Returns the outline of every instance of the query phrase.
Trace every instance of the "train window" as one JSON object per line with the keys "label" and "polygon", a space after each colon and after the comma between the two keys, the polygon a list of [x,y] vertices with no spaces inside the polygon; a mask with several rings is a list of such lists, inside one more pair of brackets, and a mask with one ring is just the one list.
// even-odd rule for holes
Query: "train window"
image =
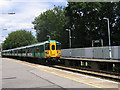
{"label": "train window", "polygon": [[28,52],[28,48],[27,47],[25,51],[26,51],[27,54]]}
{"label": "train window", "polygon": [[32,48],[30,48],[28,49],[29,53],[32,53]]}
{"label": "train window", "polygon": [[60,44],[56,44],[56,50],[60,50],[61,49],[61,45]]}
{"label": "train window", "polygon": [[44,45],[40,46],[40,53],[44,52],[44,46],[42,46]]}
{"label": "train window", "polygon": [[17,51],[17,50],[15,50],[14,52],[16,55]]}
{"label": "train window", "polygon": [[15,52],[18,53],[17,49]]}
{"label": "train window", "polygon": [[52,50],[55,50],[55,45],[52,45]]}
{"label": "train window", "polygon": [[21,49],[17,51],[19,52],[17,53],[22,53]]}
{"label": "train window", "polygon": [[26,48],[26,52],[29,53],[30,53],[30,49],[28,48]]}
{"label": "train window", "polygon": [[22,53],[25,53],[25,49],[22,49]]}
{"label": "train window", "polygon": [[26,48],[26,52],[29,53],[31,53],[31,51],[32,53],[31,48]]}
{"label": "train window", "polygon": [[46,45],[45,43],[45,50],[50,50],[50,46],[48,42]]}
{"label": "train window", "polygon": [[37,53],[40,52],[40,47],[36,47],[36,51]]}

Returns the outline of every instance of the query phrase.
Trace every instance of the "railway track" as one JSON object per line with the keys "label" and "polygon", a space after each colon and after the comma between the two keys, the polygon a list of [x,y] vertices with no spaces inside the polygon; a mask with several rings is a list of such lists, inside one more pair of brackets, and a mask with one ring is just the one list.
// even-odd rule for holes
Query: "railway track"
{"label": "railway track", "polygon": [[71,72],[83,74],[97,77],[101,78],[115,81],[120,82],[120,75],[115,73],[116,74],[112,73],[111,73],[103,71],[96,71],[89,69],[85,68],[85,69],[73,67],[62,65],[64,64],[60,65],[62,64],[58,65],[60,64],[52,64],[54,63],[50,64],[49,65],[49,61],[48,64],[44,65],[46,64],[43,65],[47,66],[58,69],[63,70],[70,71]]}
{"label": "railway track", "polygon": [[115,81],[120,82],[120,76],[119,75],[115,75],[111,74],[113,75],[109,74],[103,73],[91,71],[89,70],[83,70],[69,67],[63,66],[56,65],[52,66],[49,67],[51,67],[63,70],[65,70],[76,73],[79,73],[92,76],[98,77],[111,80]]}

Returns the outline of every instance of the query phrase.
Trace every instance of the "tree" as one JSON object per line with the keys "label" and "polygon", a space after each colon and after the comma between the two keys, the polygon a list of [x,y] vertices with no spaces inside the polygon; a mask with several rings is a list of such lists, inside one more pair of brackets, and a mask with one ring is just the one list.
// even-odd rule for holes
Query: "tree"
{"label": "tree", "polygon": [[120,2],[118,2],[118,4],[117,2],[115,6],[117,7],[113,8],[116,10],[114,12],[116,15],[115,21],[114,28],[112,31],[112,44],[115,45],[119,46],[120,44]]}
{"label": "tree", "polygon": [[9,49],[15,48],[28,45],[36,43],[36,39],[35,38],[32,34],[31,32],[23,30],[18,30],[20,31],[17,31],[10,33],[6,39],[3,44],[3,48],[4,50]]}
{"label": "tree", "polygon": [[41,14],[37,17],[35,19],[32,23],[34,24],[34,28],[36,31],[37,35],[37,39],[39,42],[43,41],[48,40],[47,34],[48,35],[52,38],[50,39],[54,39],[62,43],[62,48],[64,48],[69,45],[67,45],[68,43],[68,36],[67,38],[68,34],[66,30],[65,29],[66,18],[67,20],[66,16],[65,18],[64,10],[63,8],[59,6],[55,6],[53,9],[49,10],[46,11]]}
{"label": "tree", "polygon": [[0,46],[0,52],[2,49],[2,42]]}
{"label": "tree", "polygon": [[91,46],[91,44],[92,40],[101,39],[103,39],[104,43],[104,45],[108,45],[108,37],[107,20],[106,22],[103,18],[105,17],[110,19],[110,27],[111,31],[112,45],[113,45],[113,41],[115,44],[114,45],[120,45],[119,39],[117,33],[118,31],[120,35],[120,29],[118,23],[119,25],[120,14],[120,10],[118,10],[120,6],[120,3],[114,3],[98,2],[94,3],[90,2],[69,2],[69,3],[65,10],[65,15],[70,18],[69,19],[68,27],[71,28],[74,26],[74,29],[72,33],[72,36],[76,38],[74,39],[73,40],[73,47],[87,47]]}

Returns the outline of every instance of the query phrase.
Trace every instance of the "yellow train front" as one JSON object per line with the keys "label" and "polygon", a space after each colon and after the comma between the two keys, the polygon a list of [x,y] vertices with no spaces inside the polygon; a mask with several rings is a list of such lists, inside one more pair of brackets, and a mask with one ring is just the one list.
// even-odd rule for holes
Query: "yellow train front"
{"label": "yellow train front", "polygon": [[58,42],[54,40],[49,40],[51,41],[47,41],[45,44],[45,58],[47,59],[54,60],[58,60],[61,56],[61,44]]}

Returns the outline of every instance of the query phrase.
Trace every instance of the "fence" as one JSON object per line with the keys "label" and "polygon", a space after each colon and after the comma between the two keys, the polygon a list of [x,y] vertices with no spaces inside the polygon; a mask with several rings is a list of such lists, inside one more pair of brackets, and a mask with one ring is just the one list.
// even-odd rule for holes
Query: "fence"
{"label": "fence", "polygon": [[[65,57],[72,57],[87,58],[98,58],[105,59],[109,59],[110,55],[109,57],[109,47],[107,46],[105,47],[96,47],[84,48],[80,48],[66,49],[62,49],[61,52],[62,55],[60,56]],[[112,49],[112,59],[120,59],[120,46],[113,46],[111,47]]]}

